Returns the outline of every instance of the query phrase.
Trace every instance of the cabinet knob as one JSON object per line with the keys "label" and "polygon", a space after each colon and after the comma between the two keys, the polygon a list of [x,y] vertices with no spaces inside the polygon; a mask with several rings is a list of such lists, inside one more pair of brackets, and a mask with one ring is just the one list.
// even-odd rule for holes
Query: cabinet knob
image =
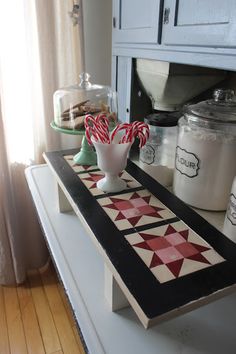
{"label": "cabinet knob", "polygon": [[113,28],[116,28],[116,17],[113,17]]}
{"label": "cabinet knob", "polygon": [[164,24],[168,24],[169,22],[169,20],[170,8],[165,8],[164,11],[163,22]]}

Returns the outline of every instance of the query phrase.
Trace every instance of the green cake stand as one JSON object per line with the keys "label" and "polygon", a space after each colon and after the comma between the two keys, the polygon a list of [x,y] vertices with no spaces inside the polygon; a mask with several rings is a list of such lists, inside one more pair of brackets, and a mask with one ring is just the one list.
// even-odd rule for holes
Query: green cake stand
{"label": "green cake stand", "polygon": [[97,156],[95,151],[93,147],[89,145],[85,136],[85,129],[76,130],[72,130],[59,127],[54,123],[56,122],[51,122],[50,124],[53,129],[58,132],[71,135],[78,135],[83,136],[81,147],[79,152],[73,157],[73,161],[77,164],[82,165],[96,165],[97,163]]}

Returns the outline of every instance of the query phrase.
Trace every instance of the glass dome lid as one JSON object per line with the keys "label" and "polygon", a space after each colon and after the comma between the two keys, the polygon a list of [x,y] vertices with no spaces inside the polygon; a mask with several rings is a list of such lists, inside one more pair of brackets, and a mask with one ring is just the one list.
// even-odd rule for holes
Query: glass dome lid
{"label": "glass dome lid", "polygon": [[113,121],[117,119],[117,96],[115,91],[114,91],[108,86],[93,84],[89,81],[90,77],[89,73],[82,73],[80,76],[80,83],[78,84],[63,88],[56,91],[53,96],[54,112],[54,123],[57,127],[69,130],[80,130],[84,128],[84,117],[89,114],[95,116],[99,114],[104,114]]}
{"label": "glass dome lid", "polygon": [[184,108],[184,113],[190,115],[189,119],[195,121],[200,119],[207,120],[212,122],[225,123],[231,123],[236,124],[236,103],[235,99],[234,90],[228,89],[215,89],[213,95],[213,99],[206,100],[192,105],[186,105]]}

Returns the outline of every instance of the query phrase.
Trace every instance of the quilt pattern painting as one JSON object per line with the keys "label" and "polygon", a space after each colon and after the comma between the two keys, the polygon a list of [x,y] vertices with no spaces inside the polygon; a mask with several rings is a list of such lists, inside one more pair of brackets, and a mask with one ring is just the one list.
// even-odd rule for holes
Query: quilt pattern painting
{"label": "quilt pattern painting", "polygon": [[154,276],[158,282],[163,283],[176,279],[215,265],[224,262],[224,258],[219,255],[208,243],[182,221],[159,200],[136,180],[131,175],[124,170],[120,177],[125,180],[127,184],[127,189],[121,193],[112,195],[106,194],[97,188],[96,183],[105,175],[95,166],[80,166],[73,163],[71,156],[65,156],[66,160],[77,174],[80,179],[94,197],[105,212],[115,225],[123,234],[128,243]]}
{"label": "quilt pattern painting", "polygon": [[205,219],[128,159],[126,169],[122,172],[121,177],[127,184],[126,189],[116,193],[107,193],[98,189],[96,184],[104,176],[97,166],[87,166],[75,164],[73,160],[74,155],[79,150],[73,149],[65,151],[48,152],[44,154],[45,159],[55,175],[57,182],[77,215],[84,223],[89,236],[98,247],[106,264],[111,267],[113,275],[145,328],[153,325],[166,319],[174,317],[203,305],[228,294],[236,288],[236,245]]}
{"label": "quilt pattern painting", "polygon": [[208,244],[198,235],[186,226],[182,221],[146,230],[142,232],[130,234],[126,236],[127,240],[154,275],[161,283],[198,271],[224,261],[224,259]]}

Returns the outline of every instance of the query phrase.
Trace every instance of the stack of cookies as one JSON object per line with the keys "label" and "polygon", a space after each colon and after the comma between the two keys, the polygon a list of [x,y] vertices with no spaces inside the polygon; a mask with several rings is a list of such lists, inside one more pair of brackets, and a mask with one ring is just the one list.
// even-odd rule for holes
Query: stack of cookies
{"label": "stack of cookies", "polygon": [[64,111],[61,116],[61,120],[60,127],[65,129],[74,130],[79,130],[84,128],[84,120],[86,116],[86,115],[90,115],[95,116],[98,114],[104,114],[108,117],[107,118],[115,121],[117,120],[116,113],[114,112],[110,112],[110,108],[102,102],[98,104],[93,104],[90,100],[86,100],[75,105]]}

